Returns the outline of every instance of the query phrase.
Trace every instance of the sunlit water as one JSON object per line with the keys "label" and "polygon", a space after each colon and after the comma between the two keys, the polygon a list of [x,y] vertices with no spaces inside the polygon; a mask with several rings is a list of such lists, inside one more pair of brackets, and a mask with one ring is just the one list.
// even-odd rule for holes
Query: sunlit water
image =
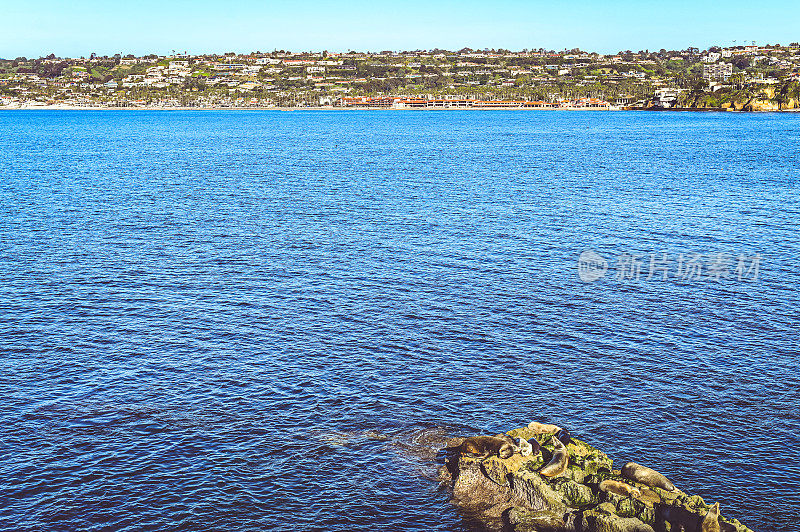
{"label": "sunlit water", "polygon": [[[516,112],[31,112],[0,112],[0,496],[0,527],[11,530],[464,530],[469,528],[429,476],[429,456],[419,452],[419,432],[494,433],[537,420],[560,424],[611,455],[618,467],[631,458],[666,473],[682,490],[700,494],[757,531],[800,531],[800,364],[799,115]],[[678,256],[731,254],[727,278],[677,278]],[[605,277],[585,284],[578,276],[578,256],[592,249],[611,263]],[[651,252],[667,253],[670,278],[648,277]],[[640,254],[640,278],[619,264],[621,253]],[[761,258],[758,271],[736,271],[739,256]]]}

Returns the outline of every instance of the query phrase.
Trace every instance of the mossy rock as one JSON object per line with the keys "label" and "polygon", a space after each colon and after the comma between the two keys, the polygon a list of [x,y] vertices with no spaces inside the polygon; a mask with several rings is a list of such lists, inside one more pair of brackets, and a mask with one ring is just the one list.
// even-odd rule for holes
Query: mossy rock
{"label": "mossy rock", "polygon": [[688,508],[692,508],[696,510],[702,510],[704,513],[707,512],[710,506],[704,503],[706,502],[698,495],[694,495],[692,496],[686,496],[681,502],[681,504]]}
{"label": "mossy rock", "polygon": [[581,484],[585,483],[586,475],[585,471],[574,465],[570,465],[563,475],[567,478]]}
{"label": "mossy rock", "polygon": [[555,492],[559,493],[570,508],[581,508],[590,505],[599,504],[600,500],[599,494],[594,491],[588,486],[579,483],[573,480],[562,478],[552,483]]}
{"label": "mossy rock", "polygon": [[537,511],[552,511],[564,513],[568,509],[568,505],[561,494],[556,491],[542,476],[537,473],[528,471],[522,471],[511,477],[512,491],[517,499],[526,504],[529,509]]}
{"label": "mossy rock", "polygon": [[[543,452],[527,457],[516,454],[506,459],[495,457],[484,459],[461,457],[448,463],[455,504],[478,512],[487,525],[495,526],[498,518],[503,520],[503,527],[510,525],[512,530],[556,530],[568,532],[667,532],[698,529],[709,507],[701,497],[688,495],[677,489],[671,492],[622,478],[619,470],[614,470],[612,460],[603,452],[580,440],[574,439],[567,447],[570,462],[564,473],[554,478],[543,477],[538,472],[555,451],[553,434],[537,433],[526,427],[507,432],[511,437],[528,439],[536,438]],[[607,478],[638,487],[641,494],[634,498],[601,491],[598,485]],[[726,524],[723,531],[752,532],[739,522],[722,517],[720,522]]]}
{"label": "mossy rock", "polygon": [[616,506],[611,502],[607,501],[602,503],[597,506],[597,510],[602,513],[612,514],[616,514]]}
{"label": "mossy rock", "polygon": [[548,511],[533,511],[518,507],[514,507],[508,513],[508,521],[515,531],[522,532],[537,532],[543,530],[565,530],[567,525],[564,519],[564,515]]}
{"label": "mossy rock", "polygon": [[611,515],[599,515],[595,520],[593,529],[597,532],[655,532],[654,528],[633,517],[622,517]]}
{"label": "mossy rock", "polygon": [[529,471],[537,471],[546,464],[540,452],[538,455],[532,456],[530,460],[525,464],[525,469]]}
{"label": "mossy rock", "polygon": [[536,436],[536,434],[530,429],[526,427],[519,428],[513,429],[505,433],[511,436],[517,438],[522,438],[528,440]]}
{"label": "mossy rock", "polygon": [[617,514],[624,517],[634,517],[651,526],[655,526],[656,522],[656,516],[654,508],[639,500],[631,498],[619,500],[616,506]]}

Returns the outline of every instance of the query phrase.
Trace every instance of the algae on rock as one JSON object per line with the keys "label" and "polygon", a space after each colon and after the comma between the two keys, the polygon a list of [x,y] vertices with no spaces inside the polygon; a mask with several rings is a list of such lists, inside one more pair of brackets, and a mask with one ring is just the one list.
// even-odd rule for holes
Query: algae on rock
{"label": "algae on rock", "polygon": [[[574,437],[568,446],[569,466],[563,474],[552,478],[543,477],[537,471],[548,462],[555,449],[552,434],[538,433],[527,427],[508,431],[509,436],[526,439],[537,438],[542,452],[526,457],[517,454],[505,459],[494,456],[484,459],[458,455],[452,446],[439,477],[451,490],[453,504],[467,515],[483,522],[487,527],[522,531],[645,532],[680,531],[693,532],[698,529],[710,507],[700,496],[690,496],[677,489],[671,492],[623,478],[618,470],[614,470],[612,461],[605,453]],[[607,479],[624,482],[639,489],[642,494],[635,498],[602,491],[598,484]],[[720,527],[724,532],[752,532],[736,520],[719,517]]]}

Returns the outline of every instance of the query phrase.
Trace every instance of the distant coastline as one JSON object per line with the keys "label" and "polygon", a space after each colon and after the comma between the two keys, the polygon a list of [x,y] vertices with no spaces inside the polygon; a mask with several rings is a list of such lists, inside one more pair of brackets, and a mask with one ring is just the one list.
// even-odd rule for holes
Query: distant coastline
{"label": "distant coastline", "polygon": [[55,110],[78,111],[217,111],[225,110],[230,111],[279,111],[283,112],[294,111],[423,111],[570,111],[619,111],[632,109],[608,108],[535,108],[513,107],[476,107],[462,108],[450,107],[428,108],[398,108],[376,107],[344,107],[322,106],[287,107],[245,107],[201,106],[182,107],[178,106],[164,107],[122,107],[100,106],[92,107],[88,106],[42,105],[31,105],[33,106],[0,107],[0,110]]}
{"label": "distant coastline", "polygon": [[71,58],[55,57],[0,59],[0,108],[16,107],[75,108],[215,109],[418,108],[550,108],[621,110],[626,109],[776,111],[800,108],[800,44],[783,45],[711,47],[707,50],[696,49],[625,52],[610,55],[574,50],[444,50],[391,52],[295,53],[284,51],[216,54],[124,55]]}
{"label": "distant coastline", "polygon": [[627,111],[668,112],[730,112],[740,114],[785,113],[800,113],[800,108],[775,110],[740,110],[720,108],[649,108],[635,107],[577,108],[563,107],[541,108],[517,107],[445,107],[411,108],[359,107],[310,106],[298,107],[252,107],[196,106],[182,107],[178,106],[156,107],[73,106],[65,105],[25,105],[21,106],[0,106],[0,111],[24,111],[28,110],[55,111],[204,111],[274,111],[278,112],[311,111],[409,111],[413,112],[426,111],[512,111],[535,112],[596,112],[600,111],[613,112]]}

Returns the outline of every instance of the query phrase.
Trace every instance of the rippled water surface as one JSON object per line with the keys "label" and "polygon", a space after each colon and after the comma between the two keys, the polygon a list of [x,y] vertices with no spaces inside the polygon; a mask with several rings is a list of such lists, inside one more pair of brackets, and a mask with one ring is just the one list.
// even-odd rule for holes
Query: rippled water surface
{"label": "rippled water surface", "polygon": [[[496,433],[536,420],[562,424],[621,463],[632,459],[660,469],[685,491],[698,493],[757,531],[800,531],[800,378],[798,374],[800,229],[800,116],[779,115],[523,112],[92,112],[0,111],[0,497],[0,527],[10,530],[469,530],[429,478],[433,433]],[[708,278],[709,260],[700,278],[677,278],[678,256],[730,254],[728,277]],[[592,249],[611,263],[605,277],[585,284],[578,276],[578,256]],[[666,253],[671,272],[647,278],[653,253]],[[624,269],[623,253],[638,254],[642,276]],[[740,254],[749,270],[736,273]],[[760,256],[758,276],[749,266]]]}

